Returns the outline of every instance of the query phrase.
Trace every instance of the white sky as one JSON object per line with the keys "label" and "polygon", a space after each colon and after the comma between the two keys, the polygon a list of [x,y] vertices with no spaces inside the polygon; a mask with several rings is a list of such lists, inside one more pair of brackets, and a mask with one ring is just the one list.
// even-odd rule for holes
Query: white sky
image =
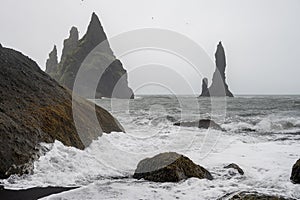
{"label": "white sky", "polygon": [[[45,61],[54,44],[58,45],[58,51],[61,52],[63,40],[68,36],[71,26],[77,26],[81,36],[85,33],[92,11],[97,13],[108,37],[112,37],[131,30],[143,28],[160,28],[175,31],[188,37],[200,45],[213,60],[217,43],[221,40],[225,48],[227,59],[227,80],[231,91],[235,94],[300,94],[300,26],[299,22],[300,16],[300,0],[294,0],[171,0],[48,0],[0,0],[1,4],[0,21],[0,41],[3,46],[9,47],[19,50],[33,59],[44,69]],[[133,67],[128,65],[141,64],[141,55],[137,54],[123,60],[125,67],[129,70]],[[134,73],[129,75],[129,82],[132,87],[138,87],[134,84],[143,76],[141,71],[139,77],[133,77]],[[200,93],[201,80],[191,80],[192,88]],[[203,74],[211,80],[214,69],[203,71]],[[174,67],[181,71],[180,66],[174,64]],[[170,75],[170,79],[178,80]],[[140,61],[135,63],[135,59]],[[167,73],[162,70],[162,74]]]}

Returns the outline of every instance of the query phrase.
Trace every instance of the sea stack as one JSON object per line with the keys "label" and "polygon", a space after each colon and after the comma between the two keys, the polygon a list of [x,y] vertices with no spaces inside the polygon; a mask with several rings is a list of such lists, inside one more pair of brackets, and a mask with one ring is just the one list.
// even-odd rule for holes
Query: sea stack
{"label": "sea stack", "polygon": [[[93,12],[86,34],[79,40],[79,35],[76,27],[72,27],[69,38],[65,40],[61,59],[58,65],[57,70],[49,72],[48,69],[46,72],[61,84],[82,96],[91,99],[104,97],[111,98],[123,98],[125,99],[134,98],[133,91],[128,87],[127,73],[120,60],[116,59],[113,52],[110,47],[105,33],[97,15]],[[78,72],[84,72],[84,74],[80,73],[79,79],[84,77],[86,79],[78,81]],[[75,84],[76,88],[73,87],[76,80],[78,84]],[[96,85],[96,89],[92,87]]]}
{"label": "sea stack", "polygon": [[200,96],[202,97],[217,96],[224,96],[233,97],[233,95],[230,91],[226,82],[225,70],[226,68],[226,61],[225,52],[221,42],[219,42],[215,55],[216,69],[213,75],[212,83],[210,87],[208,89],[207,87],[208,83],[207,82],[207,78],[202,79],[202,92]]}

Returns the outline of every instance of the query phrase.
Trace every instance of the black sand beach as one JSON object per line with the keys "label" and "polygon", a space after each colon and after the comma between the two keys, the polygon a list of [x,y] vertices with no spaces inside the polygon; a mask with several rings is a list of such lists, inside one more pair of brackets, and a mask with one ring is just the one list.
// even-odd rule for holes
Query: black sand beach
{"label": "black sand beach", "polygon": [[0,186],[0,199],[3,200],[34,200],[51,195],[51,194],[55,194],[70,190],[78,188],[79,187],[70,187],[66,188],[60,187],[44,187],[46,188],[39,187],[22,190],[14,190],[4,189],[3,186]]}

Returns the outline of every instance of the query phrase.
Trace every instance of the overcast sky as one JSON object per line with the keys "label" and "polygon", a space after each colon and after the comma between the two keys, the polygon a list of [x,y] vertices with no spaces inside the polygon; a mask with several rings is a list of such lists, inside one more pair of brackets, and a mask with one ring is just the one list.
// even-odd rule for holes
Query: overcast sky
{"label": "overcast sky", "polygon": [[[158,28],[171,30],[186,36],[201,46],[213,62],[216,46],[221,39],[223,43],[227,58],[227,80],[231,91],[235,94],[300,94],[300,26],[299,22],[300,16],[300,0],[178,0],[55,0],[1,0],[0,23],[0,41],[3,46],[9,47],[19,50],[33,59],[44,69],[47,56],[55,43],[58,47],[58,51],[61,52],[63,40],[68,36],[71,26],[77,26],[81,36],[85,33],[92,11],[97,13],[108,37],[113,37],[125,32],[142,28]],[[142,56],[137,53],[121,59],[126,69],[130,71],[137,65],[149,64],[151,56],[158,57],[157,52],[144,52],[144,56],[149,62],[142,63]],[[129,73],[129,84],[136,90],[144,70],[134,73]],[[165,70],[161,70],[160,76],[155,78],[175,80],[180,88],[180,79]],[[194,91],[200,91],[201,79],[189,81]],[[180,67],[178,63],[164,69],[177,68],[176,73],[184,73],[188,68]],[[203,70],[203,75],[211,80],[214,69],[210,66],[208,70]],[[155,73],[160,71],[158,65],[152,68]],[[166,63],[158,63],[162,66]]]}

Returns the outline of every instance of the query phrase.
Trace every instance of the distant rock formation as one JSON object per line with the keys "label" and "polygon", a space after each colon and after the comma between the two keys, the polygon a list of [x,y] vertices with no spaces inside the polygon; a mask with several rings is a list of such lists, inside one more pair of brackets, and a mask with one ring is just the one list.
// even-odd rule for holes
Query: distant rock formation
{"label": "distant rock formation", "polygon": [[219,42],[215,55],[216,69],[213,75],[212,83],[210,87],[207,89],[207,78],[202,79],[202,92],[200,96],[204,97],[215,96],[224,96],[233,97],[233,95],[229,90],[228,86],[226,82],[225,70],[226,66],[226,61],[225,52],[221,42]]}
{"label": "distant rock formation", "polygon": [[55,72],[57,69],[58,64],[57,49],[55,44],[53,50],[49,53],[49,57],[46,62],[46,72],[50,74],[51,73]]}
{"label": "distant rock formation", "polygon": [[143,178],[146,180],[157,182],[178,182],[185,179],[193,177],[201,179],[205,179],[212,180],[213,178],[209,171],[199,165],[196,164],[188,158],[182,155],[178,154],[174,152],[165,152],[167,153],[162,153],[155,156],[151,158],[147,158],[139,162],[137,168],[134,173],[133,178],[139,179]]}
{"label": "distant rock formation", "polygon": [[[126,70],[123,68],[122,64],[114,55],[110,47],[105,33],[97,15],[93,12],[91,20],[86,33],[82,39],[78,40],[78,28],[72,27],[69,38],[64,41],[64,46],[60,63],[59,63],[56,71],[52,72],[47,72],[60,83],[70,89],[73,90],[75,79],[80,67],[83,68],[85,80],[80,82],[77,86],[76,91],[82,96],[89,98],[113,97],[116,98],[134,98],[133,91],[128,87],[127,74]],[[97,85],[96,91],[93,90],[91,85]],[[98,46],[101,42],[101,48]],[[95,81],[100,78],[99,82]],[[98,78],[98,74],[100,74]]]}
{"label": "distant rock formation", "polygon": [[[12,174],[19,174],[28,173],[33,169],[32,161],[39,157],[39,148],[41,142],[51,143],[57,140],[61,141],[64,145],[83,149],[90,144],[92,140],[101,136],[103,132],[107,133],[114,132],[123,132],[124,130],[117,120],[101,107],[95,105],[89,101],[71,94],[71,92],[60,85],[53,79],[39,68],[37,64],[29,58],[18,52],[11,49],[4,48],[0,48],[0,139],[1,143],[0,148],[0,179],[5,178]],[[73,112],[76,112],[77,118],[75,127]],[[92,118],[95,114],[98,119]]]}
{"label": "distant rock formation", "polygon": [[207,78],[203,78],[202,81],[202,92],[200,96],[206,96],[204,95],[209,94],[208,87],[208,79]]}

